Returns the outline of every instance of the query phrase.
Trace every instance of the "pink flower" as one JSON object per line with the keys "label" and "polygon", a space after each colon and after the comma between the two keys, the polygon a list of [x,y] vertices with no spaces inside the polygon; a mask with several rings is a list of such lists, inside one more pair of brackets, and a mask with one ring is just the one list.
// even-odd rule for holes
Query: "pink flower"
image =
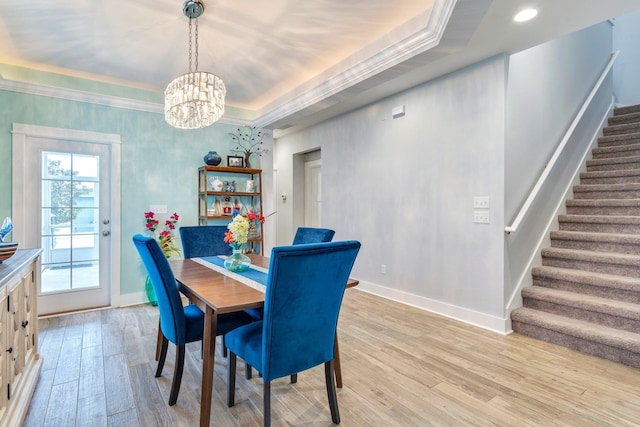
{"label": "pink flower", "polygon": [[174,212],[164,223],[164,230],[160,231],[156,237],[155,234],[159,224],[159,221],[155,217],[154,211],[144,212],[144,217],[146,221],[145,227],[147,231],[152,232],[158,241],[160,246],[163,251],[164,255],[168,258],[175,254],[180,255],[180,250],[174,246],[173,239],[173,230],[175,230],[179,215]]}

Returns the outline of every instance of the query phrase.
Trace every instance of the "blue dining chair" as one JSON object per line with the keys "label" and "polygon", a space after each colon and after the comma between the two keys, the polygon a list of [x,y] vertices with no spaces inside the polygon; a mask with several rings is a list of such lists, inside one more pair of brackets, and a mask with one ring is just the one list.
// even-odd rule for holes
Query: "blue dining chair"
{"label": "blue dining chair", "polygon": [[179,228],[184,257],[185,259],[199,257],[221,255],[230,255],[232,251],[228,243],[224,242],[225,233],[228,231],[226,226],[222,225],[208,225],[206,226],[183,226]]}
{"label": "blue dining chair", "polygon": [[[333,238],[336,231],[324,228],[298,227],[292,243],[293,245],[330,242]],[[261,320],[263,317],[263,309],[252,309],[249,313],[255,320]],[[251,371],[247,371],[247,379],[251,379]],[[295,382],[295,376],[292,377],[292,382]]]}
{"label": "blue dining chair", "polygon": [[334,377],[334,342],[339,312],[348,278],[361,245],[356,241],[335,242],[274,247],[271,254],[264,305],[264,320],[237,328],[226,335],[226,344],[229,351],[228,364],[228,407],[235,406],[235,391],[236,357],[240,358],[260,372],[263,378],[264,426],[270,426],[271,419],[270,386],[272,380],[293,375],[321,364],[325,365],[325,380],[332,420],[337,425],[340,420]]}
{"label": "blue dining chair", "polygon": [[294,236],[292,245],[315,243],[327,242],[331,242],[335,234],[334,230],[324,228],[298,227]]}
{"label": "blue dining chair", "polygon": [[[133,242],[140,255],[157,297],[160,317],[160,330],[162,334],[162,344],[155,377],[161,376],[166,356],[169,340],[176,345],[176,359],[169,401],[169,405],[175,405],[179,392],[184,364],[185,344],[202,340],[204,327],[204,313],[194,305],[183,306],[176,281],[168,261],[155,239],[138,234],[133,237]],[[217,335],[225,334],[237,327],[251,323],[252,319],[243,312],[218,315],[217,330]]]}

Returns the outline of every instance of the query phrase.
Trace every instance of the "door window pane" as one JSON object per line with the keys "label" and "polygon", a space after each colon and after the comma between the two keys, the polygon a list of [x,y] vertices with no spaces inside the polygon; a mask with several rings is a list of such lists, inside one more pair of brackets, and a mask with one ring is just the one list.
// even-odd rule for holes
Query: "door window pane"
{"label": "door window pane", "polygon": [[98,174],[99,157],[95,156],[66,153],[42,152],[43,171],[41,184],[42,192],[41,208],[43,261],[42,293],[68,291],[100,286],[98,265],[99,253],[99,219]]}

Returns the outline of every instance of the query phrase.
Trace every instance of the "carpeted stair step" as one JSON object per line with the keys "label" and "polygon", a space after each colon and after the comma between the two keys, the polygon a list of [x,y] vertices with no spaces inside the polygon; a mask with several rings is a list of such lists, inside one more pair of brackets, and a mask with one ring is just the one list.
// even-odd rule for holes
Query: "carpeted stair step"
{"label": "carpeted stair step", "polygon": [[559,230],[611,233],[624,234],[622,233],[640,234],[640,217],[636,216],[621,216],[599,215],[558,215]]}
{"label": "carpeted stair step", "polygon": [[573,187],[574,199],[636,199],[640,198],[640,183],[624,183],[622,184],[601,184],[577,185]]}
{"label": "carpeted stair step", "polygon": [[631,332],[640,332],[640,305],[627,302],[614,300],[549,288],[530,286],[522,290],[523,303],[524,307],[564,316]]}
{"label": "carpeted stair step", "polygon": [[603,129],[603,136],[612,135],[616,135],[634,133],[640,132],[640,123],[631,123],[627,124],[622,124],[618,125],[608,126]]}
{"label": "carpeted stair step", "polygon": [[573,292],[637,304],[640,304],[640,279],[623,276],[589,272],[577,270],[546,266],[537,266],[532,269],[532,284],[536,287],[543,287]]}
{"label": "carpeted stair step", "polygon": [[602,233],[566,231],[553,231],[550,233],[551,243],[551,247],[558,248],[588,250],[599,252],[611,252],[634,255],[635,254],[640,254],[640,235],[628,234]]}
{"label": "carpeted stair step", "polygon": [[623,115],[640,112],[640,104],[636,104],[638,105],[634,105],[619,107],[614,108],[614,116]]}
{"label": "carpeted stair step", "polygon": [[587,250],[568,249],[560,248],[545,248],[541,250],[542,260],[542,265],[570,269],[576,269],[599,273],[612,274],[640,278],[640,255],[634,255],[591,251]]}
{"label": "carpeted stair step", "polygon": [[522,307],[511,312],[513,330],[527,336],[559,345],[585,353],[635,367],[640,368],[640,334],[630,332],[599,325],[584,321]]}
{"label": "carpeted stair step", "polygon": [[640,169],[640,156],[629,156],[629,157],[598,159],[586,160],[587,172],[619,170],[636,169]]}
{"label": "carpeted stair step", "polygon": [[607,171],[585,172],[580,173],[580,184],[584,185],[601,184],[609,184],[632,183],[640,183],[640,168],[638,169],[614,170]]}
{"label": "carpeted stair step", "polygon": [[631,112],[633,113],[621,114],[612,116],[608,118],[608,125],[613,125],[640,122],[640,112]]}
{"label": "carpeted stair step", "polygon": [[592,158],[595,159],[614,158],[619,157],[640,156],[640,143],[631,143],[631,144],[603,147],[594,148],[592,151]]}
{"label": "carpeted stair step", "polygon": [[634,144],[640,142],[640,132],[636,133],[624,134],[616,135],[602,136],[598,138],[598,147],[602,148],[605,147]]}
{"label": "carpeted stair step", "polygon": [[579,199],[577,200],[567,200],[566,204],[567,214],[572,215],[590,215],[633,216],[640,216],[640,199]]}

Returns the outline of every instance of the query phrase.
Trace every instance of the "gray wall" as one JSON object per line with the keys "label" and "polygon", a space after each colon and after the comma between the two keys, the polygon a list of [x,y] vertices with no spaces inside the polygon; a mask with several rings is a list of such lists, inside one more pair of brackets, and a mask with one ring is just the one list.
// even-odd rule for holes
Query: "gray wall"
{"label": "gray wall", "polygon": [[[300,132],[276,139],[274,160],[277,166],[277,192],[292,195],[286,202],[278,200],[278,245],[290,242],[297,224],[293,198],[299,197],[294,188],[298,154],[322,148],[322,181],[323,195],[323,225],[336,230],[336,239],[358,239],[363,245],[352,274],[361,280],[360,288],[492,328],[503,310],[503,142],[506,56],[499,56]],[[472,199],[478,195],[491,197],[491,224],[472,223]],[[405,104],[406,116],[396,119],[391,118],[391,108]],[[381,273],[381,264],[386,264],[386,274]]]}
{"label": "gray wall", "polygon": [[[498,56],[310,128],[278,138],[275,143],[276,185],[278,194],[287,193],[287,201],[278,200],[277,244],[288,244],[300,219],[297,203],[301,153],[322,149],[323,187],[323,213],[323,226],[336,229],[336,239],[359,239],[363,245],[352,274],[362,282],[359,288],[494,330],[506,331],[510,328],[506,306],[540,241],[577,169],[611,102],[612,78],[608,79],[584,118],[541,195],[519,233],[505,238],[504,228],[513,218],[601,73],[612,52],[611,25],[604,23],[512,56]],[[490,196],[490,224],[473,224],[473,196]],[[405,104],[406,116],[392,120],[391,108]],[[381,272],[381,264],[386,265],[386,275]]]}
{"label": "gray wall", "polygon": [[617,61],[614,71],[614,89],[618,104],[623,105],[631,105],[640,104],[640,10],[614,19],[613,44],[615,50],[620,50],[620,54]]}

